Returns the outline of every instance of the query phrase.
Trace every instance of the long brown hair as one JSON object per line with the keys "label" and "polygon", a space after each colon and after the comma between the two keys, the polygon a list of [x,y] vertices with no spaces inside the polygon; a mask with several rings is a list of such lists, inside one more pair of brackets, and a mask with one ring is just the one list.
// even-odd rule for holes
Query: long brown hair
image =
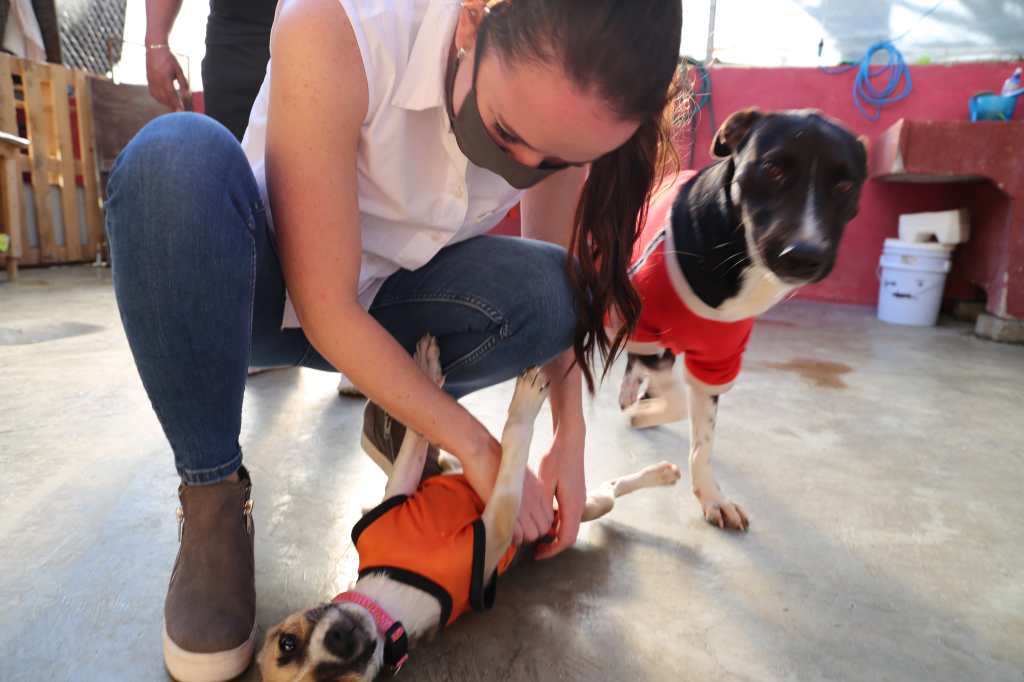
{"label": "long brown hair", "polygon": [[[624,145],[593,162],[576,211],[568,269],[579,307],[573,349],[590,391],[595,390],[592,366],[598,353],[605,362],[604,374],[623,347],[640,314],[640,301],[627,275],[633,247],[645,218],[650,195],[658,183],[666,154],[672,153],[671,116],[665,116],[666,108],[674,102],[682,18],[681,0],[505,0],[489,3],[489,15],[479,27],[504,62],[535,61],[559,66],[580,89],[598,93],[622,120],[640,122],[639,128]],[[605,318],[611,312],[622,324],[613,339],[605,331]]]}

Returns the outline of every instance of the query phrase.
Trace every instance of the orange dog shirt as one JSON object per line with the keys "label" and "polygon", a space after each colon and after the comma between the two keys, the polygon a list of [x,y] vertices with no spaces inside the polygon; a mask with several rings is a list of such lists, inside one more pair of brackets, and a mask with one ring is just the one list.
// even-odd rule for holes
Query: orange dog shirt
{"label": "orange dog shirt", "polygon": [[383,573],[392,579],[424,591],[435,597],[441,605],[440,627],[450,624],[468,610],[485,610],[493,607],[498,576],[506,571],[516,554],[516,547],[510,547],[500,561],[494,576],[483,576],[486,545],[486,530],[481,517],[485,504],[461,474],[429,477],[412,496],[399,495],[388,499],[363,516],[352,530],[352,539],[359,554],[359,577],[372,573]]}

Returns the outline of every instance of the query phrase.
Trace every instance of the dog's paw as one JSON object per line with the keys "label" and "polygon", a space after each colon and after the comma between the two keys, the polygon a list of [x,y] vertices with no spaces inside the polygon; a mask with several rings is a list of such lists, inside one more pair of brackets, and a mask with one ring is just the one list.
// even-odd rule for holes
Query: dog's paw
{"label": "dog's paw", "polygon": [[668,461],[663,461],[659,463],[645,468],[641,473],[642,479],[646,487],[665,486],[675,485],[681,479],[681,472],[678,466]]}
{"label": "dog's paw", "polygon": [[719,494],[702,495],[702,491],[698,489],[694,492],[702,506],[704,517],[707,522],[722,529],[745,531],[749,529],[749,520],[744,510],[738,505],[725,499]]}
{"label": "dog's paw", "polygon": [[362,399],[366,397],[364,395],[345,375],[341,374],[339,380],[338,388],[337,388],[339,396],[343,398],[357,398]]}
{"label": "dog's paw", "polygon": [[438,456],[438,464],[443,474],[458,473],[462,473],[462,466],[460,461],[455,456],[445,452],[440,452]]}
{"label": "dog's paw", "polygon": [[415,360],[422,371],[440,387],[444,382],[444,377],[442,371],[440,360],[439,347],[436,338],[429,334],[421,338],[417,345],[415,356]]}
{"label": "dog's paw", "polygon": [[630,419],[630,427],[637,429],[646,429],[680,421],[686,418],[687,414],[682,405],[674,406],[668,400],[661,398],[646,398],[638,401],[626,411]]}
{"label": "dog's paw", "polygon": [[509,410],[510,416],[517,416],[533,421],[548,394],[549,384],[547,377],[540,368],[534,367],[523,372],[517,379],[514,394]]}

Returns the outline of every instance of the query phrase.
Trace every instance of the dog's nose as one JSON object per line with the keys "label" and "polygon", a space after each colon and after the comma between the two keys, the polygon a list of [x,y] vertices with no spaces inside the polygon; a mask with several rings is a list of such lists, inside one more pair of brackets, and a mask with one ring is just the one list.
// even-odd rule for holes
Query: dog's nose
{"label": "dog's nose", "polygon": [[829,249],[824,245],[802,241],[791,243],[783,248],[778,255],[780,270],[782,275],[789,278],[804,279],[811,279],[827,265],[829,257]]}
{"label": "dog's nose", "polygon": [[332,654],[346,660],[352,658],[358,651],[361,641],[358,622],[347,613],[342,612],[324,635],[324,645]]}

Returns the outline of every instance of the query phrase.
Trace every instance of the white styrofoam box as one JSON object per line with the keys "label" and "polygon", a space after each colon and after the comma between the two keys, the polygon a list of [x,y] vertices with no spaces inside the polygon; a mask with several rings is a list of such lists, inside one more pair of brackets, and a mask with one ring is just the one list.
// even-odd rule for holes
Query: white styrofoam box
{"label": "white styrofoam box", "polygon": [[904,242],[919,243],[930,241],[933,237],[941,244],[958,244],[966,242],[970,237],[969,215],[966,209],[948,211],[908,214],[901,215],[899,221],[899,239]]}

